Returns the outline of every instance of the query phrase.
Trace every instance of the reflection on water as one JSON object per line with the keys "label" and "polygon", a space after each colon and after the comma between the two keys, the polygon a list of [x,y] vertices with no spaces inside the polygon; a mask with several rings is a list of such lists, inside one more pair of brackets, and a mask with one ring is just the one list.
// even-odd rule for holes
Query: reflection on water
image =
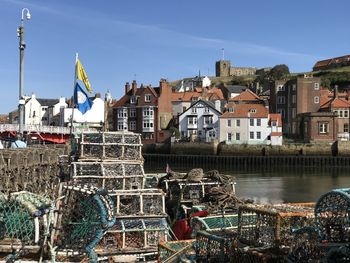
{"label": "reflection on water", "polygon": [[[228,174],[236,177],[236,192],[239,197],[251,198],[260,203],[302,202],[316,202],[321,195],[335,188],[350,188],[350,168],[331,167],[323,169],[291,168],[273,169],[264,169],[257,171],[252,171],[251,166],[249,171],[239,170],[241,171],[220,171],[221,173]],[[186,170],[181,171],[186,172]]]}

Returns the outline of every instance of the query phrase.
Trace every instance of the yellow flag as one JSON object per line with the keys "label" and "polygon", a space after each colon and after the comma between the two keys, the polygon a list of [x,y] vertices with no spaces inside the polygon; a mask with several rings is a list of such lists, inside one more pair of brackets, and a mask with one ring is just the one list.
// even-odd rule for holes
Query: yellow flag
{"label": "yellow flag", "polygon": [[91,85],[90,84],[86,73],[79,59],[77,62],[77,78],[82,81],[83,81],[85,85],[88,92],[91,93],[92,91]]}

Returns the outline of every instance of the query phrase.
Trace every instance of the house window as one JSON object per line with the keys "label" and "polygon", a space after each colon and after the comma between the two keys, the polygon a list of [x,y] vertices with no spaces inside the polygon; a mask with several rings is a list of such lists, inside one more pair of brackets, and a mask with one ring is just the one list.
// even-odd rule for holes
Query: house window
{"label": "house window", "polygon": [[191,100],[193,101],[197,101],[198,99],[198,97],[192,97]]}
{"label": "house window", "polygon": [[254,119],[250,119],[250,126],[254,126]]}
{"label": "house window", "polygon": [[143,108],[143,116],[153,116],[153,108],[148,107],[144,107],[146,108]]}
{"label": "house window", "polygon": [[192,107],[191,112],[193,113],[197,113],[197,108],[196,107]]}
{"label": "house window", "polygon": [[125,129],[127,129],[127,127],[125,126],[123,121],[118,121],[118,130],[121,131]]}
{"label": "house window", "polygon": [[184,106],[183,108],[183,112],[186,111],[187,108]]}
{"label": "house window", "polygon": [[317,104],[319,103],[319,98],[320,97],[316,96],[314,98],[314,103]]}
{"label": "house window", "polygon": [[256,113],[256,109],[252,108],[254,109],[250,109],[249,112],[252,113]]}
{"label": "house window", "polygon": [[208,113],[210,112],[209,107],[205,107],[205,112]]}
{"label": "house window", "polygon": [[328,122],[319,122],[319,132],[320,134],[324,134],[328,133],[329,127],[329,126]]}
{"label": "house window", "polygon": [[240,133],[236,133],[236,140],[238,140],[239,142],[240,138]]}
{"label": "house window", "polygon": [[143,120],[143,128],[153,128],[153,120]]}
{"label": "house window", "polygon": [[150,102],[151,100],[151,95],[150,94],[146,94],[145,97],[145,102]]}
{"label": "house window", "polygon": [[314,83],[314,90],[319,90],[319,83]]}
{"label": "house window", "polygon": [[285,104],[285,96],[278,96],[277,99],[277,103],[280,104]]}
{"label": "house window", "polygon": [[119,109],[118,110],[118,118],[122,118],[127,117],[127,109],[125,108],[121,108]]}
{"label": "house window", "polygon": [[240,127],[240,119],[237,119],[236,122],[236,126],[239,127]]}
{"label": "house window", "polygon": [[232,113],[234,112],[234,108],[228,108],[228,110],[231,114]]}
{"label": "house window", "polygon": [[349,132],[349,124],[347,123],[345,123],[343,127],[343,132]]}
{"label": "house window", "polygon": [[130,111],[130,115],[128,116],[132,117],[136,117],[136,109],[135,108],[131,108]]}
{"label": "house window", "polygon": [[284,109],[279,109],[278,108],[277,113],[280,113],[283,119],[284,117],[285,119],[285,113]]}
{"label": "house window", "polygon": [[136,130],[136,121],[130,121],[129,124],[129,129],[132,130]]}
{"label": "house window", "polygon": [[257,119],[257,126],[261,126],[261,119]]}
{"label": "house window", "polygon": [[211,116],[205,116],[204,119],[204,124],[212,124],[213,122],[213,117]]}
{"label": "house window", "polygon": [[257,139],[259,139],[260,141],[261,137],[261,132],[257,132]]}
{"label": "house window", "polygon": [[296,108],[292,108],[292,118],[295,118],[296,116]]}
{"label": "house window", "polygon": [[188,124],[191,125],[197,124],[197,117],[188,117]]}
{"label": "house window", "polygon": [[276,121],[272,121],[271,124],[273,127],[277,126],[277,122]]}
{"label": "house window", "polygon": [[250,139],[254,139],[254,132],[250,132]]}
{"label": "house window", "polygon": [[292,103],[296,103],[296,95],[292,95]]}
{"label": "house window", "polygon": [[292,90],[295,91],[296,89],[296,84],[293,84],[292,86]]}
{"label": "house window", "polygon": [[232,141],[232,133],[227,133],[227,139],[228,141]]}
{"label": "house window", "polygon": [[348,116],[349,112],[348,110],[344,110],[344,118],[348,118],[349,114]]}
{"label": "house window", "polygon": [[231,120],[229,118],[227,121],[227,126],[230,127],[231,127]]}
{"label": "house window", "polygon": [[131,96],[130,101],[131,104],[135,104],[136,102],[136,97],[135,96]]}
{"label": "house window", "polygon": [[278,91],[285,91],[285,86],[283,85],[279,85],[277,88]]}

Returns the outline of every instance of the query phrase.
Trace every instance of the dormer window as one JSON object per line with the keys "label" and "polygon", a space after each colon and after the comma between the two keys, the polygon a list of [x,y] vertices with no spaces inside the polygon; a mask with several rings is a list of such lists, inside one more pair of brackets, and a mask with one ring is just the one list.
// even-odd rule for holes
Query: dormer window
{"label": "dormer window", "polygon": [[232,107],[228,108],[228,112],[233,113],[234,112],[234,108],[230,108]]}
{"label": "dormer window", "polygon": [[150,94],[146,94],[145,97],[145,102],[150,102],[151,100],[151,95]]}
{"label": "dormer window", "polygon": [[198,97],[192,97],[191,100],[193,101],[197,101],[198,99]]}
{"label": "dormer window", "polygon": [[131,96],[130,102],[131,104],[135,104],[136,102],[136,96]]}
{"label": "dormer window", "polygon": [[252,109],[250,109],[249,112],[252,113],[256,113],[256,109],[254,108]]}

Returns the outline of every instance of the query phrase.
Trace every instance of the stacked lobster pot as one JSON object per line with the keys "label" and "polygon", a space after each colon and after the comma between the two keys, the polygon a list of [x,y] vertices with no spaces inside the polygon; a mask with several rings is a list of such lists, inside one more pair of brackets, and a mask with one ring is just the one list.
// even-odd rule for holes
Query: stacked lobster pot
{"label": "stacked lobster pot", "polygon": [[[145,176],[143,166],[142,147],[140,135],[129,132],[87,132],[81,134],[78,153],[78,157],[70,165],[70,181],[62,189],[61,196],[64,196],[60,206],[61,210],[58,228],[63,234],[56,235],[56,239],[64,243],[68,241],[64,236],[76,237],[75,241],[71,239],[69,244],[60,247],[67,249],[77,243],[84,244],[77,249],[88,253],[91,257],[108,257],[118,255],[131,255],[142,260],[146,260],[157,257],[158,242],[168,241],[168,226],[166,220],[167,215],[165,211],[165,195],[160,189],[145,189]],[[86,224],[95,225],[96,231],[87,228]],[[69,227],[69,221],[72,217],[77,219],[73,222]],[[78,203],[77,207],[73,206],[71,202]],[[92,200],[84,204],[88,199]],[[100,235],[96,232],[104,233]],[[68,232],[64,233],[66,228]]]}

